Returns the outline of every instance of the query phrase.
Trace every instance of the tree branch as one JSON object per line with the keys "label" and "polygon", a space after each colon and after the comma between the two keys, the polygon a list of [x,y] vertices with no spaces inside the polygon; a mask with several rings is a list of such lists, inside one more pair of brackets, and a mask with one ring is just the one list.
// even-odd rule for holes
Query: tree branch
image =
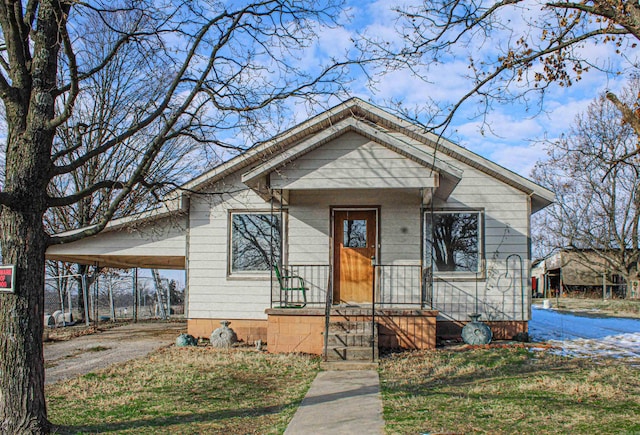
{"label": "tree branch", "polygon": [[92,185],[77,193],[63,197],[54,197],[48,196],[47,201],[47,205],[50,207],[61,207],[73,204],[85,198],[102,189],[121,189],[125,186],[123,182],[112,180],[103,180]]}
{"label": "tree branch", "polygon": [[[54,166],[53,174],[58,175],[70,172],[80,167],[93,158],[105,152],[116,145],[121,143],[152,123],[161,116],[168,107],[174,96],[176,90],[181,82],[192,60],[196,55],[199,46],[209,29],[216,22],[212,20],[207,25],[202,27],[198,33],[178,72],[168,88],[166,92],[165,97],[154,111],[141,121],[129,127],[125,132],[86,153],[69,164],[60,166]],[[210,60],[207,71],[209,71],[212,65]],[[189,101],[193,101],[193,93]]]}
{"label": "tree branch", "polygon": [[53,130],[68,120],[72,114],[74,105],[79,91],[79,82],[77,62],[75,54],[66,27],[66,22],[62,21],[60,24],[60,28],[59,32],[63,42],[64,51],[69,61],[70,85],[70,90],[66,100],[62,113],[58,116],[45,124],[45,128]]}

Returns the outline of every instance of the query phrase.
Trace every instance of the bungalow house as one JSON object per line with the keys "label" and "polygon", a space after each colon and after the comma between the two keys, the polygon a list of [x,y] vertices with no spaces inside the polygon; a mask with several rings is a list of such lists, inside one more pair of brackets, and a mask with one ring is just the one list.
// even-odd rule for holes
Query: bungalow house
{"label": "bungalow house", "polygon": [[118,267],[186,269],[188,332],[196,337],[208,337],[222,320],[229,320],[238,337],[248,342],[263,340],[271,352],[303,352],[336,354],[343,358],[365,348],[434,348],[437,337],[458,337],[462,327],[476,311],[492,329],[495,338],[508,338],[527,330],[530,313],[530,216],[554,201],[550,191],[490,161],[355,97],[265,142],[182,185],[162,208],[133,217],[115,220],[102,234],[70,244],[50,247],[46,255],[50,259]]}

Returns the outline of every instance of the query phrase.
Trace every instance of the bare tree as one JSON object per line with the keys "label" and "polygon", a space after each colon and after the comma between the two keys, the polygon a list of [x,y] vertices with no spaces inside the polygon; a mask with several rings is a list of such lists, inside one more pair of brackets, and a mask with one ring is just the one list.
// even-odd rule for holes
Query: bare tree
{"label": "bare tree", "polygon": [[[469,86],[456,101],[443,108],[438,101],[430,101],[431,110],[441,109],[440,118],[430,120],[432,129],[446,127],[462,104],[471,99],[477,104],[479,116],[484,116],[495,102],[518,101],[527,106],[542,107],[546,89],[553,83],[568,87],[591,69],[607,70],[613,74],[637,71],[636,46],[640,39],[640,3],[622,0],[549,1],[502,0],[498,1],[424,0],[417,6],[405,6],[396,8],[398,15],[396,27],[402,43],[394,43],[369,35],[359,41],[362,50],[376,52],[385,70],[408,68],[421,80],[437,82],[432,69],[448,61],[466,62]],[[619,117],[640,135],[640,114],[637,101],[625,102],[610,91],[606,96],[619,111]],[[599,44],[610,48],[611,56],[597,64],[589,56],[589,49]],[[639,152],[634,148],[628,155],[619,156],[623,161]]]}
{"label": "bare tree", "polygon": [[[577,117],[574,126],[564,137],[548,145],[548,158],[537,163],[533,173],[534,179],[550,188],[556,193],[557,201],[534,218],[539,229],[535,237],[539,252],[545,253],[557,248],[572,249],[584,265],[592,265],[595,270],[602,271],[603,267],[612,273],[623,276],[627,282],[636,276],[639,256],[640,186],[640,167],[636,162],[621,158],[630,154],[638,142],[638,136],[630,125],[620,123],[619,114],[614,104],[602,95],[590,105],[585,113]],[[640,80],[635,79],[625,90],[620,99],[627,104],[634,104],[640,89]]]}
{"label": "bare tree", "polygon": [[[58,128],[54,140],[54,151],[62,154],[60,160],[61,164],[68,164],[114,137],[141,101],[154,101],[160,99],[170,77],[160,75],[156,81],[149,83],[143,77],[155,74],[155,70],[168,71],[173,67],[170,59],[162,57],[151,63],[147,62],[148,54],[129,44],[122,47],[107,66],[84,80],[82,89],[78,93],[73,112],[67,121]],[[146,182],[133,190],[122,202],[114,217],[135,213],[155,206],[154,202],[162,193],[162,187],[181,183],[220,161],[214,150],[209,152],[188,136],[179,136],[165,144],[146,175]],[[125,180],[135,168],[128,163],[136,160],[136,154],[142,154],[146,145],[146,130],[141,130],[112,148],[109,152],[96,155],[85,164],[73,172],[56,177],[49,186],[51,197],[76,195],[102,180]],[[119,189],[100,189],[69,205],[49,209],[45,215],[45,224],[48,232],[53,234],[86,227],[93,224],[102,217]],[[86,53],[98,62],[104,48],[109,46],[117,36],[111,32],[107,24],[94,15],[89,19],[96,36],[84,42]],[[48,272],[57,273],[62,269],[75,277],[78,286],[84,284],[90,287],[97,276],[98,270],[82,264],[71,265],[48,262]],[[84,293],[80,290],[77,294],[78,311],[84,315]],[[212,156],[203,160],[202,155]]]}
{"label": "bare tree", "polygon": [[[340,91],[342,65],[335,62],[303,69],[295,60],[300,50],[310,46],[320,25],[332,24],[341,6],[332,0],[313,2],[270,1],[248,2],[119,0],[113,1],[32,0],[0,2],[0,96],[4,106],[8,134],[5,155],[5,172],[0,193],[0,244],[4,263],[15,265],[16,293],[0,295],[0,346],[2,350],[0,385],[0,433],[45,433],[49,431],[44,394],[44,368],[42,351],[44,259],[47,246],[76,240],[99,233],[139,188],[153,190],[163,187],[163,181],[152,177],[155,162],[171,142],[183,136],[202,143],[238,147],[236,129],[249,126],[256,132],[268,117],[281,116],[289,98],[307,98]],[[97,136],[89,148],[54,140],[63,125],[77,139],[91,133],[81,119],[73,118],[78,106],[90,103],[81,96],[89,80],[113,66],[121,52],[131,47],[141,54],[139,68],[122,77],[135,85],[139,94],[128,103],[128,113],[107,135]],[[93,219],[93,225],[73,234],[56,236],[43,224],[48,209],[70,207],[100,192],[107,192],[104,205]],[[96,162],[96,157],[133,145],[124,171],[110,174],[110,178],[98,178],[77,192],[51,188],[60,179],[70,180]],[[103,41],[99,53],[94,49]],[[99,21],[105,26],[92,26]]]}

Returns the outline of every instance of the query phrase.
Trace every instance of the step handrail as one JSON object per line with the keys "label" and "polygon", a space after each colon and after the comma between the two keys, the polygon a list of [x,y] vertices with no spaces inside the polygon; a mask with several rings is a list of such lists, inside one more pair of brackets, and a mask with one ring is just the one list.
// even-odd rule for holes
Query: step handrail
{"label": "step handrail", "polygon": [[331,309],[333,302],[333,297],[332,278],[333,274],[331,265],[330,264],[327,285],[326,297],[325,306],[325,320],[324,343],[324,361],[326,362],[328,359],[328,340],[330,320],[331,313]]}

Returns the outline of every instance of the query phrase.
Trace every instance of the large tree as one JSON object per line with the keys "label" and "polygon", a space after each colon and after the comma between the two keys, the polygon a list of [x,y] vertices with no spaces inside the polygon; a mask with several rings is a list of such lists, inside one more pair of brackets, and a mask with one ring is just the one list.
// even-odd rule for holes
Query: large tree
{"label": "large tree", "polygon": [[[320,26],[331,24],[340,11],[335,1],[269,1],[252,2],[120,0],[113,1],[37,0],[8,0],[0,3],[0,93],[6,117],[5,171],[0,193],[0,244],[3,263],[15,265],[16,293],[0,295],[0,433],[45,433],[49,430],[44,393],[44,370],[42,344],[45,249],[52,244],[68,242],[99,233],[120,210],[128,197],[140,188],[153,190],[162,184],[151,176],[157,157],[165,151],[168,144],[182,136],[200,142],[224,146],[242,136],[232,131],[244,126],[255,132],[271,117],[280,118],[286,100],[291,97],[310,98],[318,94],[336,92],[341,82],[341,64],[311,65],[305,71],[296,61],[299,50],[309,46]],[[93,77],[112,67],[123,51],[132,48],[142,54],[139,66],[123,78],[134,82],[139,94],[129,103],[127,115],[106,135],[95,135],[91,148],[55,141],[56,134],[64,127],[79,140],[90,134],[86,123],[74,116],[80,104],[90,104],[82,92]],[[47,210],[79,203],[97,192],[109,192],[91,227],[62,238],[50,233],[42,221]],[[53,190],[52,184],[86,170],[101,155],[109,155],[135,138],[137,143],[122,172],[109,174],[111,178],[98,177],[78,191]]]}
{"label": "large tree", "polygon": [[[618,110],[603,94],[591,104],[585,112],[577,117],[573,127],[560,139],[548,144],[548,158],[537,163],[533,173],[535,180],[549,187],[556,193],[557,201],[535,217],[538,229],[535,239],[539,253],[543,254],[559,248],[572,250],[581,262],[599,272],[604,268],[610,272],[624,277],[627,282],[636,278],[639,257],[640,191],[640,167],[637,162],[622,158],[637,148],[638,136],[628,124],[620,123]],[[625,104],[634,104],[640,91],[640,80],[636,79],[625,89],[620,98]]]}
{"label": "large tree", "polygon": [[[397,16],[396,26],[400,39],[393,42],[371,35],[366,35],[359,42],[364,51],[375,51],[383,61],[382,66],[387,71],[397,68],[409,68],[417,78],[437,84],[443,69],[441,65],[467,63],[468,86],[461,91],[460,96],[443,107],[440,101],[432,101],[431,110],[442,109],[441,116],[436,123],[432,118],[430,128],[446,127],[464,102],[472,100],[479,116],[485,115],[495,102],[518,102],[538,109],[550,84],[569,86],[591,69],[598,69],[616,76],[621,73],[637,72],[637,44],[640,39],[640,4],[636,1],[614,0],[558,1],[532,0],[425,0],[396,8]],[[619,116],[640,135],[640,113],[637,101],[626,102],[610,91],[606,96],[617,108]],[[619,157],[624,159],[636,154],[639,150],[631,150],[629,155]]]}

